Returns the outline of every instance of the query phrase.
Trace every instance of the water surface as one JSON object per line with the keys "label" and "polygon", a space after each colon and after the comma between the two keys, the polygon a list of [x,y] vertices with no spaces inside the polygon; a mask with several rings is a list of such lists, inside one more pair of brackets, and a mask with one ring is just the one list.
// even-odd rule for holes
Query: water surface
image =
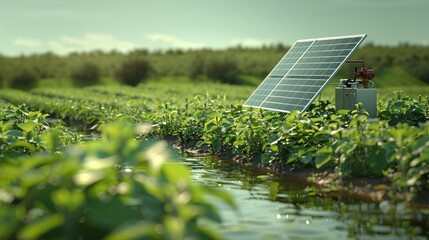
{"label": "water surface", "polygon": [[405,203],[390,203],[386,201],[381,203],[365,202],[347,197],[340,196],[336,199],[321,197],[316,193],[314,186],[305,181],[293,177],[268,175],[254,168],[239,166],[231,162],[216,160],[212,158],[188,158],[184,162],[191,167],[193,181],[217,187],[229,192],[234,198],[240,210],[236,211],[222,203],[215,201],[220,210],[223,221],[222,226],[217,226],[227,239],[383,239],[428,239],[429,233],[429,209],[414,209]]}

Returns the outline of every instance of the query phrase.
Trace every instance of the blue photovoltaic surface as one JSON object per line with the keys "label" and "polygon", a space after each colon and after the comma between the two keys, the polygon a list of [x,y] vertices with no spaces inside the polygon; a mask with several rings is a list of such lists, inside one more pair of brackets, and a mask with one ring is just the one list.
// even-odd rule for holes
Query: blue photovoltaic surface
{"label": "blue photovoltaic surface", "polygon": [[300,40],[296,41],[290,49],[263,81],[247,100],[243,105],[246,106],[254,107],[284,112],[290,112],[294,110],[304,111],[352,53],[366,37],[366,34],[355,35],[312,39]]}

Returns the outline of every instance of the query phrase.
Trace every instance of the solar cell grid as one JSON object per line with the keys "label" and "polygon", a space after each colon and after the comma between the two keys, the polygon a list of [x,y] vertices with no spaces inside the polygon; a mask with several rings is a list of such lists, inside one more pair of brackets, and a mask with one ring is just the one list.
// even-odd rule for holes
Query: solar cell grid
{"label": "solar cell grid", "polygon": [[273,69],[243,105],[248,106],[255,107],[284,112],[289,112],[295,110],[304,111],[314,99],[330,79],[338,70],[351,54],[363,40],[367,36],[365,34],[357,35],[315,39],[298,40]]}

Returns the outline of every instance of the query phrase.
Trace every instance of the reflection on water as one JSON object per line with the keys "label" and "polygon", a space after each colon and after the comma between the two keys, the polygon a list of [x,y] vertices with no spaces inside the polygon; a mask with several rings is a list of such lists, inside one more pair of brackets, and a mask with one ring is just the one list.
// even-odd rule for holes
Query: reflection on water
{"label": "reflection on water", "polygon": [[221,188],[229,192],[234,197],[240,211],[235,211],[224,204],[216,202],[221,212],[223,223],[220,228],[226,239],[344,239],[349,238],[356,239],[426,239],[429,234],[429,209],[413,210],[404,203],[394,204],[387,202],[375,203],[346,199],[333,199],[319,197],[310,184],[296,178],[268,176],[248,168],[244,168],[224,161],[219,161],[207,158],[189,158],[184,162],[192,168],[193,178],[196,182]]}

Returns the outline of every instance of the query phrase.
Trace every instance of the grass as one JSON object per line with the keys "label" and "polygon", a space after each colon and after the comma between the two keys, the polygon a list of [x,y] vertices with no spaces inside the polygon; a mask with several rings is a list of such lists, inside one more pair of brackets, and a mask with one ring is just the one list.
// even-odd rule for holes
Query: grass
{"label": "grass", "polygon": [[[389,98],[393,95],[393,92],[401,90],[406,95],[416,98],[420,95],[423,96],[429,96],[429,85],[418,79],[408,74],[401,67],[391,67],[377,73],[375,80],[374,81],[377,87],[377,96],[378,100]],[[155,77],[145,80],[144,82],[151,84],[169,85],[178,84],[182,86],[198,88],[210,88],[214,82],[207,78],[190,79],[188,76],[180,76],[176,77],[172,76],[166,76],[164,77]],[[240,76],[241,81],[241,85],[230,85],[230,88],[236,89],[235,92],[239,95],[243,97],[243,101],[254,91],[263,80],[263,78],[247,75]],[[43,79],[38,81],[38,87],[45,88],[56,88],[85,87],[83,86],[75,86],[71,80],[66,78],[60,79]],[[335,75],[322,91],[320,96],[317,97],[316,100],[328,100],[335,103],[335,88],[341,78]],[[102,78],[99,84],[106,85],[121,85],[118,81],[112,78]],[[215,85],[223,85],[219,83]],[[239,92],[243,94],[238,94]]]}
{"label": "grass", "polygon": [[374,80],[376,82],[376,86],[381,88],[388,87],[398,87],[419,86],[425,86],[429,85],[419,79],[411,75],[407,72],[401,67],[400,66],[396,66],[394,67],[386,68],[376,73],[376,76]]}

